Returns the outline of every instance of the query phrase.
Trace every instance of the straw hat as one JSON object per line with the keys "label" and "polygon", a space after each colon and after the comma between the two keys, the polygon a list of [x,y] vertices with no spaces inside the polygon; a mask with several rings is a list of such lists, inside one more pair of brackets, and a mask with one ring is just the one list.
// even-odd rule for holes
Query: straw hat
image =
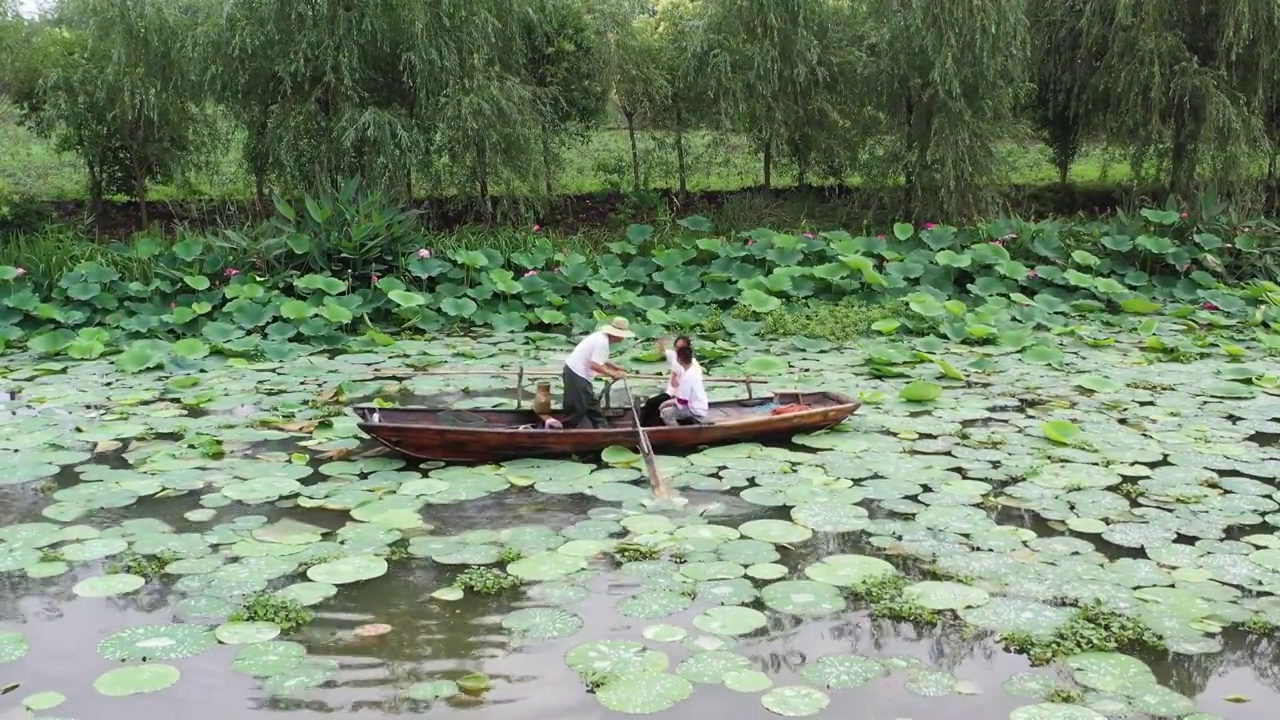
{"label": "straw hat", "polygon": [[629,323],[625,318],[619,317],[615,317],[607,324],[601,327],[598,331],[615,338],[624,339],[633,337],[634,335],[629,329]]}

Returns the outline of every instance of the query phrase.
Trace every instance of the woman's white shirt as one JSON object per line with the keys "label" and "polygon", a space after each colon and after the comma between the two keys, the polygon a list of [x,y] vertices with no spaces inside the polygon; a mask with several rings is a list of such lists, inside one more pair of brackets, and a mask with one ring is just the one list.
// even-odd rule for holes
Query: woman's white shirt
{"label": "woman's white shirt", "polygon": [[676,397],[678,381],[686,369],[677,361],[675,349],[668,349],[665,353],[670,369],[671,374],[671,378],[665,390],[667,396],[672,398]]}
{"label": "woman's white shirt", "polygon": [[683,368],[675,398],[687,401],[690,411],[698,417],[705,417],[709,410],[709,400],[704,387],[702,369],[696,361],[687,368]]}

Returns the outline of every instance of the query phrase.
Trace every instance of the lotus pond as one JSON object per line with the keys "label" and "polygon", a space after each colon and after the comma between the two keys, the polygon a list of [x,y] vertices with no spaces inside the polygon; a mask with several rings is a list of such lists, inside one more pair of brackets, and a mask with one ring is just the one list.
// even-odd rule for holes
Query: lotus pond
{"label": "lotus pond", "polygon": [[[1064,344],[1057,355],[944,345],[923,356],[906,344],[881,342],[819,351],[811,341],[759,342],[752,352],[720,347],[714,374],[773,370],[776,387],[830,388],[861,395],[867,405],[843,426],[780,446],[738,444],[658,460],[676,498],[654,501],[630,450],[611,447],[602,460],[533,460],[478,467],[404,462],[365,439],[344,407],[354,401],[509,408],[516,400],[510,375],[440,376],[407,369],[435,361],[452,368],[555,368],[566,339],[531,335],[395,343],[378,351],[271,363],[212,357],[133,375],[106,361],[70,362],[6,355],[0,465],[0,668],[15,717],[120,719],[179,713],[193,720],[289,711],[293,716],[481,713],[491,719],[596,718],[639,712],[664,717],[787,717],[1088,719],[1129,717],[1264,718],[1280,699],[1280,660],[1272,632],[1280,622],[1280,407],[1274,365],[1207,358],[1184,363],[1151,362],[1140,337],[1119,334],[1113,347]],[[659,370],[638,347],[622,360],[638,370]],[[734,397],[741,389],[714,385],[712,397]]]}

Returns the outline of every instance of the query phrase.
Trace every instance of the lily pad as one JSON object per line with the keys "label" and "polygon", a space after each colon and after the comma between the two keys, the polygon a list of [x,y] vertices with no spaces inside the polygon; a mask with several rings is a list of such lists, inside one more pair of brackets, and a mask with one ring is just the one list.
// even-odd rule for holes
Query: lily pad
{"label": "lily pad", "polygon": [[106,598],[129,593],[140,589],[147,581],[143,578],[135,575],[122,573],[91,577],[80,581],[73,586],[72,591],[76,596],[91,598]]}
{"label": "lily pad", "polygon": [[15,632],[0,632],[0,663],[6,663],[15,661],[25,656],[29,649],[29,645],[26,639],[21,633]]}
{"label": "lily pad", "polygon": [[612,641],[595,641],[579,645],[570,650],[565,657],[566,664],[572,669],[580,674],[593,674],[601,676],[622,676],[642,672],[664,673],[668,665],[668,659],[664,654],[646,649],[641,643],[630,641],[614,640]]}
{"label": "lily pad", "polygon": [[889,675],[889,670],[881,663],[875,659],[854,655],[827,656],[807,665],[800,671],[804,679],[816,685],[832,689],[846,689],[860,686],[872,681]]}
{"label": "lily pad", "polygon": [[693,685],[687,680],[679,676],[660,672],[641,672],[617,677],[596,690],[596,696],[601,705],[612,711],[629,714],[650,714],[667,710],[689,697],[693,691]]}
{"label": "lily pad", "polygon": [[769,519],[748,521],[738,527],[739,532],[746,537],[776,544],[794,544],[806,541],[812,537],[812,530],[792,522]]}
{"label": "lily pad", "polygon": [[922,581],[906,587],[903,592],[904,599],[929,609],[938,610],[955,610],[983,605],[991,599],[986,591],[964,584],[946,581]]}
{"label": "lily pad", "polygon": [[808,580],[777,581],[765,587],[761,592],[762,599],[766,606],[778,611],[806,617],[820,617],[834,614],[843,611],[846,607],[846,602],[837,589],[829,584]]}
{"label": "lily pad", "polygon": [[272,640],[243,645],[236,655],[232,663],[232,670],[255,677],[267,677],[284,672],[300,665],[306,655],[306,648],[297,642]]}
{"label": "lily pad", "polygon": [[415,700],[426,702],[454,697],[459,693],[459,688],[455,682],[448,680],[437,680],[417,683],[409,687],[405,692],[405,696]]}
{"label": "lily pad", "polygon": [[506,569],[508,573],[528,582],[538,582],[556,580],[587,568],[588,564],[585,558],[566,555],[553,551],[536,554],[516,561],[509,564]]}
{"label": "lily pad", "polygon": [[93,683],[94,687],[100,694],[110,697],[120,697],[155,692],[166,689],[174,685],[181,677],[180,671],[173,666],[157,663],[147,663],[118,668],[105,673],[97,678]]}
{"label": "lily pad", "polygon": [[767,674],[754,670],[740,670],[726,673],[723,678],[725,687],[736,692],[747,693],[763,692],[773,687],[773,681]]}
{"label": "lily pad", "polygon": [[196,625],[150,625],[132,627],[116,632],[99,643],[98,654],[107,660],[128,661],[173,660],[199,655],[216,645],[218,639],[207,628]]}
{"label": "lily pad", "polygon": [[340,585],[364,581],[385,575],[389,566],[384,558],[372,555],[357,555],[339,559],[313,566],[307,572],[307,576],[312,582]]}
{"label": "lily pad", "polygon": [[805,568],[805,574],[813,580],[835,586],[848,587],[858,587],[868,582],[892,576],[898,572],[894,566],[881,559],[859,555],[829,555],[820,561]]}
{"label": "lily pad", "polygon": [[557,608],[527,608],[512,612],[503,618],[502,627],[515,633],[520,637],[535,640],[552,640],[571,636],[583,628],[583,621],[581,617],[573,613]]}
{"label": "lily pad", "polygon": [[732,636],[749,634],[767,625],[767,617],[762,613],[753,609],[735,606],[719,606],[710,608],[700,615],[694,618],[692,622],[695,627],[705,632],[715,635],[723,635]]}
{"label": "lily pad", "polygon": [[280,626],[274,622],[255,621],[253,622],[227,622],[217,627],[214,632],[216,639],[225,644],[244,644],[259,643],[271,640],[278,636],[281,632]]}
{"label": "lily pad", "polygon": [[695,683],[712,684],[722,683],[725,675],[730,672],[744,670],[750,668],[750,660],[744,656],[725,650],[714,650],[696,653],[680,663],[676,670],[677,674]]}
{"label": "lily pad", "polygon": [[772,713],[786,717],[804,717],[814,715],[825,709],[830,701],[829,697],[820,691],[815,689],[802,686],[785,686],[773,689],[761,697],[761,704]]}

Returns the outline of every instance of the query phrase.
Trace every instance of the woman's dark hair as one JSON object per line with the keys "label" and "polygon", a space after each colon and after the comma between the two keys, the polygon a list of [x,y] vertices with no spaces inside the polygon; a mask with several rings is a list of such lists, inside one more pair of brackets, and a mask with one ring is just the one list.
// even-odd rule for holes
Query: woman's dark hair
{"label": "woman's dark hair", "polygon": [[675,351],[677,360],[683,363],[691,363],[693,360],[693,352],[691,346],[685,345],[687,346],[679,347]]}
{"label": "woman's dark hair", "polygon": [[687,336],[682,335],[677,337],[674,342],[674,347],[677,349],[681,348],[682,346],[691,348],[692,346],[690,338]]}

